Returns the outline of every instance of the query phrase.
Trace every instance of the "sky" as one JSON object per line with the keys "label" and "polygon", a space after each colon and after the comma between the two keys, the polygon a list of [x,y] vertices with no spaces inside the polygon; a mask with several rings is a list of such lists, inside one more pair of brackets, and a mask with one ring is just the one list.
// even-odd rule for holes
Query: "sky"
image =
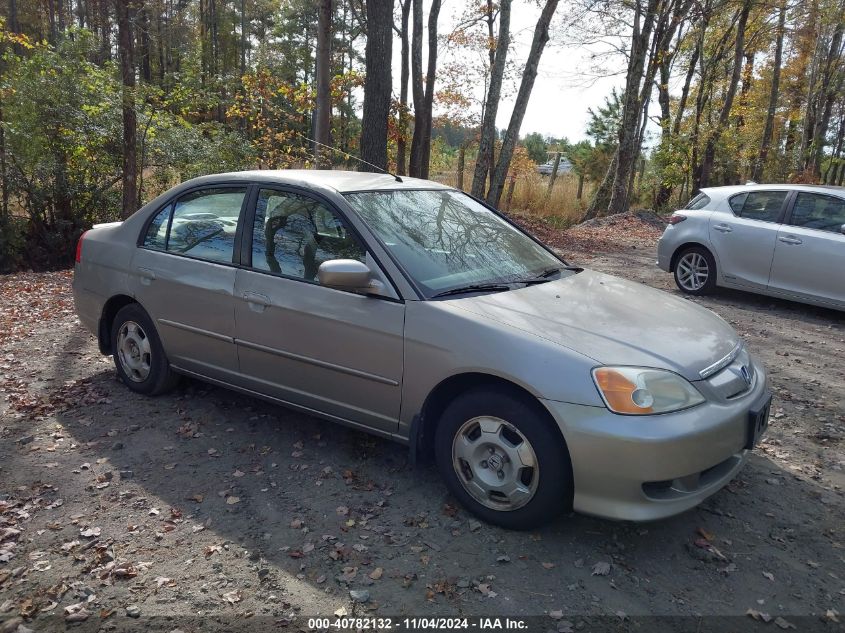
{"label": "sky", "polygon": [[[583,47],[565,44],[553,28],[552,36],[543,53],[538,74],[520,132],[521,136],[534,132],[558,138],[565,137],[574,142],[585,139],[589,108],[600,106],[613,87],[620,87],[624,81],[624,76],[594,78],[589,60],[591,51]],[[532,3],[516,0],[513,4],[511,23],[512,45],[509,57],[522,65],[527,57],[540,9]],[[439,34],[445,34],[451,31],[456,17],[462,12],[467,0],[444,0],[440,15]],[[510,90],[510,95],[502,99],[498,110],[497,127],[502,130],[508,125],[519,83]],[[393,46],[394,91],[398,94],[401,63],[399,40]],[[429,2],[424,2],[424,21],[427,21]],[[427,61],[427,50],[423,50],[423,66]],[[479,98],[483,93],[483,85],[477,88]]]}

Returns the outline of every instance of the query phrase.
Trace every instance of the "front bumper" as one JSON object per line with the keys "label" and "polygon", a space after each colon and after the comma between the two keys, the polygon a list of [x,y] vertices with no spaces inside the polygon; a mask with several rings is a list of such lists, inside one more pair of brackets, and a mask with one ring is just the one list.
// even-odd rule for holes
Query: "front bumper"
{"label": "front bumper", "polygon": [[764,367],[754,362],[755,379],[750,389],[738,397],[719,402],[713,401],[681,412],[652,416],[626,416],[614,414],[605,408],[543,400],[560,427],[571,455],[574,481],[574,509],[582,513],[620,520],[647,521],[669,517],[694,507],[726,485],[737,473],[748,459],[746,447],[750,409],[767,390]]}

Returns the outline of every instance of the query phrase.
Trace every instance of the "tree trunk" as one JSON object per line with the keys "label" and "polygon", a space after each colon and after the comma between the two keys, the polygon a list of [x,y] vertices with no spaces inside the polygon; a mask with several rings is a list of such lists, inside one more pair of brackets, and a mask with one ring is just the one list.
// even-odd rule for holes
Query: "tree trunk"
{"label": "tree trunk", "polygon": [[241,0],[240,7],[240,70],[241,76],[246,75],[246,56],[248,35],[247,32],[246,5],[246,0]]}
{"label": "tree trunk", "polygon": [[817,180],[820,175],[821,165],[826,138],[834,102],[841,89],[845,75],[840,68],[842,61],[842,44],[845,33],[845,21],[840,20],[834,32],[825,62],[821,80],[821,85],[818,98],[822,105],[821,114],[814,127],[811,151],[807,168]]}
{"label": "tree trunk", "polygon": [[584,173],[579,173],[577,183],[576,200],[581,200],[583,196],[584,177]]}
{"label": "tree trunk", "polygon": [[783,46],[785,30],[786,10],[786,1],[779,8],[779,14],[776,44],[767,112],[759,153],[754,163],[751,175],[751,180],[759,182],[762,178],[763,172],[768,156],[774,129],[774,121],[777,109],[783,53]]}
{"label": "tree trunk", "polygon": [[456,189],[463,190],[464,188],[465,155],[466,149],[465,144],[462,144],[459,148],[457,174],[456,185]]}
{"label": "tree trunk", "polygon": [[732,72],[727,92],[721,109],[716,127],[708,137],[701,163],[696,170],[695,188],[699,189],[710,184],[711,173],[714,163],[716,147],[722,133],[727,126],[732,106],[740,80],[742,69],[742,60],[745,42],[745,31],[752,4],[751,0],[746,0],[742,7],[737,27]]}
{"label": "tree trunk", "polygon": [[407,139],[409,122],[408,95],[408,86],[410,75],[410,58],[409,23],[412,0],[404,0],[402,7],[401,27],[399,32],[401,45],[401,64],[399,109],[398,115],[399,131],[397,138],[397,175],[406,175],[407,145]]}
{"label": "tree trunk", "polygon": [[589,205],[581,221],[589,220],[598,217],[600,213],[604,214],[609,207],[612,184],[616,173],[616,165],[618,161],[618,151],[613,153],[613,156],[602,181],[597,188]]}
{"label": "tree trunk", "polygon": [[142,81],[146,83],[151,83],[152,78],[150,54],[151,44],[149,34],[149,16],[147,8],[142,5],[137,14],[139,24],[138,33],[138,40],[141,76]]}
{"label": "tree trunk", "polygon": [[[391,62],[392,58],[392,22],[393,0],[369,0],[366,4],[367,34],[365,53],[365,69],[364,98],[361,136],[360,140],[361,158],[381,170],[387,170],[387,144],[392,84]],[[368,165],[362,165],[358,168],[364,171],[371,171],[375,168]]]}
{"label": "tree trunk", "polygon": [[442,0],[432,0],[428,22],[428,59],[425,79],[423,83],[422,68],[422,0],[413,0],[412,74],[414,109],[414,131],[411,145],[409,171],[411,176],[428,178],[429,171],[433,100],[437,58],[437,23]]}
{"label": "tree trunk", "polygon": [[136,127],[135,94],[136,81],[135,76],[132,23],[135,11],[135,3],[131,0],[114,0],[118,26],[118,44],[123,88],[122,93],[123,141],[122,217],[127,218],[135,212],[137,200],[137,189],[136,174],[137,170],[136,157],[137,134]]}
{"label": "tree trunk", "polygon": [[497,111],[501,95],[502,84],[510,41],[510,28],[511,0],[502,0],[499,15],[499,33],[491,68],[490,83],[486,97],[480,133],[479,148],[472,181],[471,194],[476,197],[484,197],[488,175],[493,167],[493,153],[495,144]]}
{"label": "tree trunk", "polygon": [[437,69],[438,43],[437,39],[439,14],[441,7],[441,0],[432,0],[429,13],[428,30],[428,60],[425,93],[425,123],[421,139],[421,163],[420,178],[429,179],[431,147],[434,89]]}
{"label": "tree trunk", "polygon": [[[639,150],[636,146],[639,133],[640,114],[642,109],[640,98],[640,88],[645,69],[645,64],[656,16],[657,0],[649,0],[643,14],[638,1],[635,18],[634,32],[631,45],[623,104],[622,119],[619,130],[619,141],[616,153],[615,170],[610,187],[610,193],[606,212],[611,215],[626,210],[632,168]],[[589,212],[600,213],[596,206],[599,201],[598,195],[590,205]]]}
{"label": "tree trunk", "polygon": [[327,148],[331,145],[331,43],[332,17],[332,0],[318,0],[318,17],[316,59],[316,89],[315,136],[314,155],[316,168],[330,168],[332,163],[331,150]]}
{"label": "tree trunk", "polygon": [[550,175],[549,181],[545,197],[545,200],[548,201],[551,195],[556,179],[561,157],[561,152],[556,152],[555,155],[552,171]]}
{"label": "tree trunk", "polygon": [[99,5],[98,20],[100,28],[100,42],[99,63],[102,64],[111,59],[111,31],[109,5],[110,0],[98,0]]}
{"label": "tree trunk", "polygon": [[545,46],[549,39],[549,26],[559,0],[546,0],[534,31],[532,42],[512,113],[502,144],[492,177],[487,197],[487,203],[494,207],[498,206],[502,193],[504,184],[527,107],[537,74],[540,60]]}

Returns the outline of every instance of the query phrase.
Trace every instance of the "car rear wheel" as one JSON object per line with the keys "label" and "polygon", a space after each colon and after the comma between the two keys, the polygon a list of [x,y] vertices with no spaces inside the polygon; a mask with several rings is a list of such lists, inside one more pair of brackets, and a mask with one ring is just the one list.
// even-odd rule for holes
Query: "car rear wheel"
{"label": "car rear wheel", "polygon": [[111,331],[113,355],[118,374],[123,382],[133,391],[147,395],[158,395],[171,389],[178,381],[178,376],[171,369],[152,321],[143,308],[137,304],[129,304],[118,311],[113,322]]}
{"label": "car rear wheel", "polygon": [[685,249],[678,255],[674,268],[674,278],[679,289],[686,294],[697,295],[703,295],[712,292],[716,285],[716,265],[712,254],[705,248],[696,246]]}
{"label": "car rear wheel", "polygon": [[528,529],[548,521],[572,505],[572,478],[569,456],[564,442],[538,404],[510,394],[487,390],[474,390],[458,397],[446,408],[438,424],[435,436],[435,453],[438,467],[452,494],[469,510],[487,522],[513,529]]}

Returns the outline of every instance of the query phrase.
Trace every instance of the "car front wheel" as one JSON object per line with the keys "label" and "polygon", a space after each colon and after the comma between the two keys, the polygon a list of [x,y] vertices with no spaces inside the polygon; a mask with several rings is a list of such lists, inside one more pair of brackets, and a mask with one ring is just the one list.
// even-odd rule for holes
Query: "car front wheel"
{"label": "car front wheel", "polygon": [[703,247],[688,247],[678,255],[674,268],[674,276],[676,284],[683,293],[694,295],[703,295],[712,292],[716,285],[716,265],[712,254]]}
{"label": "car front wheel", "polygon": [[146,311],[139,304],[130,304],[120,309],[114,319],[111,330],[113,355],[118,374],[123,382],[133,391],[147,395],[158,395],[171,389],[178,382],[178,376],[172,371],[153,323]]}
{"label": "car front wheel", "polygon": [[487,390],[475,390],[459,396],[445,410],[438,424],[435,436],[435,453],[438,467],[452,494],[473,513],[487,522],[511,529],[528,529],[549,521],[572,504],[572,477],[569,456],[563,439],[538,404],[507,393]]}

